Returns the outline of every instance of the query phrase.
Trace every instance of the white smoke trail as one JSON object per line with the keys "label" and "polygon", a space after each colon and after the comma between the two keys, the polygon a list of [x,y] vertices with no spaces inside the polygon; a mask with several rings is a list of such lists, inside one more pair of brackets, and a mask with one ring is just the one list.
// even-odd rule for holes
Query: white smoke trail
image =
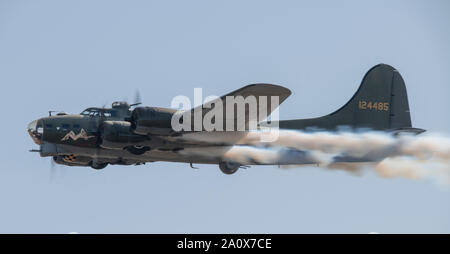
{"label": "white smoke trail", "polygon": [[253,164],[275,164],[279,161],[279,157],[280,153],[278,149],[270,149],[247,146],[212,146],[205,148],[200,147],[198,148],[186,148],[178,153],[189,155],[204,156],[206,155],[210,157],[219,157],[226,161],[230,161],[237,162],[244,165]]}
{"label": "white smoke trail", "polygon": [[396,137],[386,133],[373,131],[360,133],[346,132],[322,132],[308,133],[297,131],[288,131],[282,130],[272,135],[278,135],[274,142],[266,143],[259,142],[261,135],[267,135],[260,132],[249,132],[247,136],[240,140],[241,144],[290,147],[302,150],[311,150],[337,154],[344,153],[349,156],[362,157],[368,157],[373,160],[382,159],[389,156],[402,155],[408,155],[423,158],[433,155],[443,159],[450,159],[450,139],[441,135],[423,135],[419,136],[401,135]]}
{"label": "white smoke trail", "polygon": [[387,158],[379,163],[375,167],[375,171],[381,176],[387,178],[399,177],[403,177],[416,180],[428,178],[435,180],[440,184],[446,185],[450,185],[450,165],[448,161],[436,160],[419,160],[406,157],[396,157],[392,158]]}
{"label": "white smoke trail", "polygon": [[[202,140],[202,134],[196,134],[190,138],[207,142],[214,140],[214,143],[227,143],[236,144],[225,147],[221,146],[204,148],[199,148],[195,151],[187,149],[183,152],[190,154],[214,156],[244,164],[273,164],[284,165],[283,168],[295,167],[299,164],[313,164],[330,170],[341,169],[360,176],[366,169],[374,169],[376,173],[382,177],[390,178],[395,177],[405,177],[411,179],[436,178],[440,183],[450,183],[450,138],[444,135],[430,134],[423,134],[418,136],[404,135],[394,136],[388,133],[372,131],[364,132],[318,132],[310,133],[298,131],[280,130],[274,133],[255,131],[237,135],[220,140],[220,135],[208,136]],[[267,141],[267,135],[278,135],[272,138],[273,142],[262,142],[264,134]]]}

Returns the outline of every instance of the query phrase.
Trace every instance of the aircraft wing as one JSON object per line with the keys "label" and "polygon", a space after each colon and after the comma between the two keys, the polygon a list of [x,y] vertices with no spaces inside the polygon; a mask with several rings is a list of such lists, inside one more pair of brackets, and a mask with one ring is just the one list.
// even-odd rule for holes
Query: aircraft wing
{"label": "aircraft wing", "polygon": [[[195,125],[196,118],[208,120],[208,115],[213,115],[211,111],[222,111],[222,130],[228,130],[241,131],[251,129],[250,122],[257,123],[263,121],[268,116],[285,100],[291,95],[291,91],[288,89],[278,85],[261,83],[248,85],[194,108],[189,111],[191,118],[191,127],[193,131],[208,131],[208,128]],[[240,108],[239,103],[247,104]],[[212,122],[217,123],[215,117]],[[229,105],[227,106],[227,101]],[[266,116],[262,118],[261,116]]]}
{"label": "aircraft wing", "polygon": [[[172,109],[166,109],[151,107],[138,107],[133,110],[132,115],[130,119],[132,131],[137,134],[144,135],[152,135],[153,143],[160,139],[162,143],[160,144],[154,143],[152,147],[157,147],[164,143],[173,145],[175,149],[187,146],[205,146],[231,144],[237,144],[246,134],[247,130],[252,129],[249,123],[252,121],[258,123],[265,120],[265,117],[261,118],[259,112],[264,111],[262,115],[268,116],[283,102],[287,99],[291,92],[288,88],[271,84],[253,84],[241,88],[225,95],[212,100],[202,105],[186,111],[179,112]],[[238,110],[239,106],[234,105],[232,115],[228,114],[227,109],[227,97],[240,98],[242,102],[248,102],[253,105],[253,112],[256,107],[256,114],[251,114],[252,108],[249,104]],[[215,119],[216,116],[222,120],[222,129],[218,129],[208,130],[203,124],[203,119],[212,116],[212,111],[221,112],[222,114],[214,115],[213,123],[220,122]],[[184,125],[187,122],[187,129],[175,130],[172,121],[175,116],[177,113],[180,118],[178,122]],[[196,120],[196,113],[200,120],[200,128],[195,126]],[[227,127],[227,122],[230,123],[231,131]]]}

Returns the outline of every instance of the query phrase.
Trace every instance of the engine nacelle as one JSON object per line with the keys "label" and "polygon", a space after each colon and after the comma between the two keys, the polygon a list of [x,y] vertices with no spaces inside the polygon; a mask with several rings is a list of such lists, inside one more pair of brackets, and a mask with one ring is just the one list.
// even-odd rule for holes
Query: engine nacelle
{"label": "engine nacelle", "polygon": [[104,148],[111,149],[122,149],[128,146],[133,145],[138,145],[149,141],[150,137],[134,134],[131,128],[131,123],[126,121],[104,121],[100,129],[101,138],[101,142],[100,146]]}
{"label": "engine nacelle", "polygon": [[176,110],[172,109],[152,107],[138,107],[133,110],[131,117],[131,128],[135,134],[146,135],[152,134],[155,135],[167,135],[173,132],[171,122],[172,117]]}

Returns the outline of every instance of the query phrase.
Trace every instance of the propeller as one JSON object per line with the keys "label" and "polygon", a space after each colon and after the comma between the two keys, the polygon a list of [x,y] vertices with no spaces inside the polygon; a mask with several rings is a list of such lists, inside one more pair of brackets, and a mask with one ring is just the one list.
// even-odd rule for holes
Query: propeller
{"label": "propeller", "polygon": [[53,183],[56,173],[56,164],[54,160],[54,157],[51,157],[50,160],[50,177],[49,182],[52,183]]}
{"label": "propeller", "polygon": [[142,104],[141,97],[139,90],[137,89],[135,93],[134,101],[132,105],[131,103],[130,106],[136,106]]}
{"label": "propeller", "polygon": [[50,183],[54,183],[55,179],[64,177],[66,171],[65,167],[59,167],[59,166],[55,161],[55,157],[51,157],[50,162],[50,176],[49,181]]}

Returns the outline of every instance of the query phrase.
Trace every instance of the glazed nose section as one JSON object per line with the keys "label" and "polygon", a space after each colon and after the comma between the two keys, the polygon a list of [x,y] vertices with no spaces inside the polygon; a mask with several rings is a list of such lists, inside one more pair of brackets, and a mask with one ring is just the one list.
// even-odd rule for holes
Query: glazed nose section
{"label": "glazed nose section", "polygon": [[41,144],[41,142],[44,130],[42,124],[42,120],[38,119],[40,120],[35,120],[33,121],[29,124],[27,129],[29,134],[35,143],[39,145]]}

